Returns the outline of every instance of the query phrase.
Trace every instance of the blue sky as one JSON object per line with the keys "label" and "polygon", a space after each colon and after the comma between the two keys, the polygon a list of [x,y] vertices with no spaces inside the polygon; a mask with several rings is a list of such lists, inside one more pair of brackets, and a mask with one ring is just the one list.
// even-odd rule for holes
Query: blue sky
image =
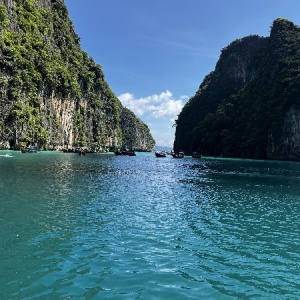
{"label": "blue sky", "polygon": [[81,40],[81,47],[103,68],[106,80],[117,97],[142,120],[148,125],[157,145],[164,146],[172,146],[174,138],[174,121],[189,98],[194,95],[205,76],[214,69],[220,55],[220,51],[234,40],[252,34],[263,36],[269,36],[271,26],[274,20],[279,17],[288,19],[296,25],[300,25],[300,0],[292,0],[170,0],[65,0],[72,21]]}

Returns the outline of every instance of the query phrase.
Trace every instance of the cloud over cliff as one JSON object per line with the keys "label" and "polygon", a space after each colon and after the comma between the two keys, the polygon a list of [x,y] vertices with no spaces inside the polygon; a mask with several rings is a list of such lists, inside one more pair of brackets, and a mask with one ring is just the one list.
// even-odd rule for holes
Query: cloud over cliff
{"label": "cloud over cliff", "polygon": [[123,105],[131,110],[139,116],[147,115],[151,115],[155,118],[159,118],[169,116],[174,116],[180,113],[184,105],[184,103],[188,97],[186,96],[182,96],[178,99],[175,99],[170,91],[166,90],[166,91],[159,94],[156,94],[140,98],[135,98],[134,94],[126,93],[122,94],[118,96],[119,100],[121,101]]}
{"label": "cloud over cliff", "polygon": [[177,116],[181,111],[184,105],[187,101],[189,97],[187,96],[181,96],[176,99],[168,89],[162,93],[139,98],[135,98],[134,94],[129,93],[125,93],[118,96],[123,105],[132,111],[146,123],[150,128],[153,135],[155,139],[159,145],[163,145],[172,146],[174,138],[174,129],[172,126]]}

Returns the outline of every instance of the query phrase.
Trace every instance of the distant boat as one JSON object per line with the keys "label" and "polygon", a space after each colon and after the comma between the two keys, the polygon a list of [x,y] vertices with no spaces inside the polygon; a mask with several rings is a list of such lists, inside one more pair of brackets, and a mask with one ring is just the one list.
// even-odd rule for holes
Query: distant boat
{"label": "distant boat", "polygon": [[21,148],[21,152],[24,153],[36,153],[38,152],[37,147],[33,146],[29,146],[31,147],[25,147]]}
{"label": "distant boat", "polygon": [[123,151],[119,150],[117,150],[114,152],[116,156],[120,155],[124,156],[122,155],[132,156],[136,156],[136,154],[134,150],[121,150]]}
{"label": "distant boat", "polygon": [[135,151],[131,150],[132,151],[128,151],[127,154],[129,156],[136,156],[136,155]]}
{"label": "distant boat", "polygon": [[172,157],[175,158],[184,158],[184,152],[182,151],[178,152],[179,153],[172,152]]}
{"label": "distant boat", "polygon": [[155,154],[156,157],[166,157],[167,154],[163,151],[156,151]]}
{"label": "distant boat", "polygon": [[115,153],[115,155],[123,155],[123,152],[119,150],[117,150],[113,153]]}

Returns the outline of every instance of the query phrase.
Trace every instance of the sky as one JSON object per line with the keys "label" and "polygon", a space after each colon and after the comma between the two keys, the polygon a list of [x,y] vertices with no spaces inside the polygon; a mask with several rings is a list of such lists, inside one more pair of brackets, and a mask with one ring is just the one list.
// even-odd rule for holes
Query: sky
{"label": "sky", "polygon": [[112,90],[122,103],[126,107],[133,111],[143,122],[147,124],[158,146],[173,146],[175,130],[173,126],[175,120],[185,104],[197,91],[205,76],[213,70],[220,56],[221,50],[237,39],[254,34],[261,36],[269,36],[273,21],[277,18],[284,18],[290,20],[296,25],[300,25],[300,0],[152,0],[65,0],[71,19],[80,38],[81,47],[97,64],[101,65],[107,82]]}

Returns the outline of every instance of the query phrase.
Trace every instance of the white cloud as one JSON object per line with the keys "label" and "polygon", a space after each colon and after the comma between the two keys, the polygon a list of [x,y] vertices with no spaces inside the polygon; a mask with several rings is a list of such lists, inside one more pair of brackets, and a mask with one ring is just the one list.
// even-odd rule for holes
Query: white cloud
{"label": "white cloud", "polygon": [[182,96],[177,99],[174,98],[171,92],[167,90],[167,91],[161,93],[148,96],[147,97],[137,98],[131,93],[125,93],[118,96],[123,105],[132,111],[144,121],[148,125],[153,136],[156,141],[156,145],[163,146],[168,146],[172,147],[174,139],[175,128],[172,126],[177,118],[177,116],[181,111],[189,96]]}
{"label": "white cloud", "polygon": [[147,114],[151,114],[155,118],[159,118],[167,116],[177,116],[180,112],[184,105],[184,101],[189,97],[185,96],[182,96],[178,99],[174,99],[172,93],[168,91],[145,97],[136,99],[133,94],[127,93],[122,94],[118,96],[119,100],[121,101],[123,105],[135,113],[136,115],[141,116]]}

